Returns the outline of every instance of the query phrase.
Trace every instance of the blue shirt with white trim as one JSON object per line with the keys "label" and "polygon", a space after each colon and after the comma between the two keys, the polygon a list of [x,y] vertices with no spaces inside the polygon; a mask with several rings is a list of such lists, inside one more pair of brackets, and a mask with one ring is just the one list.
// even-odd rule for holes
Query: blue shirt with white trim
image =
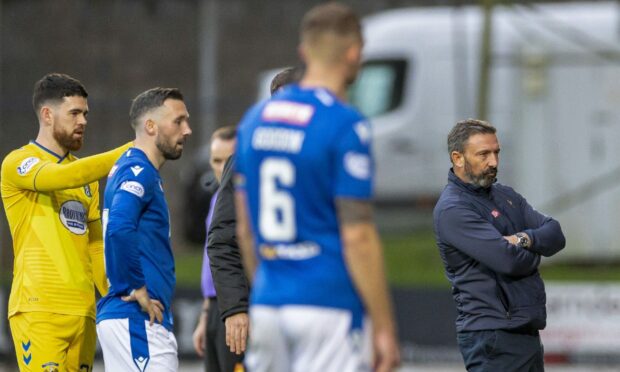
{"label": "blue shirt with white trim", "polygon": [[335,202],[337,198],[368,200],[372,197],[373,164],[370,151],[371,137],[369,124],[361,114],[326,89],[306,88],[292,85],[285,88],[270,99],[260,103],[249,110],[239,126],[237,152],[237,188],[246,193],[257,256],[259,260],[250,303],[273,306],[292,304],[347,309],[353,311],[355,318],[361,321],[363,305],[347,270],[344,258]]}
{"label": "blue shirt with white trim", "polygon": [[171,307],[176,280],[174,259],[170,241],[169,213],[159,172],[151,163],[144,152],[136,148],[131,148],[122,155],[110,172],[104,196],[103,220],[106,270],[110,288],[108,294],[99,301],[97,307],[97,322],[106,319],[129,318],[142,317],[148,320],[148,314],[142,311],[138,303],[122,301],[121,297],[129,295],[132,290],[146,286],[150,297],[159,300],[165,307],[163,325],[171,331],[173,322]]}

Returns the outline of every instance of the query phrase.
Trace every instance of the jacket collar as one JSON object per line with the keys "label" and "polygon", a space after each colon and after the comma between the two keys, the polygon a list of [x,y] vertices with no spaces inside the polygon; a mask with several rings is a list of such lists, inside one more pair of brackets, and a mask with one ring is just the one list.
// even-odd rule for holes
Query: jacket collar
{"label": "jacket collar", "polygon": [[450,168],[448,176],[448,182],[452,184],[461,189],[477,195],[483,195],[487,196],[490,194],[493,184],[489,187],[485,188],[480,186],[469,183],[467,183],[462,180],[454,173],[453,168]]}

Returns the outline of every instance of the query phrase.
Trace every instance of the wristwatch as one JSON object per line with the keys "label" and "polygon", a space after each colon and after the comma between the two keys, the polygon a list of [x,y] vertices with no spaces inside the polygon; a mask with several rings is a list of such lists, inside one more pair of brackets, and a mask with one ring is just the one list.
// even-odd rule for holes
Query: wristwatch
{"label": "wristwatch", "polygon": [[519,247],[524,248],[529,248],[531,244],[531,242],[529,238],[526,233],[520,232],[515,234],[517,241],[516,245]]}

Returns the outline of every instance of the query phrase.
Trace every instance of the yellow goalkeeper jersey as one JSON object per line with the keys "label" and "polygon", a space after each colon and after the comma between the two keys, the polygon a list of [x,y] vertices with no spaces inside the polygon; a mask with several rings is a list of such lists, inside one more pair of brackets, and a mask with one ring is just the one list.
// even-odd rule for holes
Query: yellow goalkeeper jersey
{"label": "yellow goalkeeper jersey", "polygon": [[56,154],[35,142],[31,143],[8,154],[1,165],[0,190],[13,241],[14,255],[13,279],[8,308],[9,317],[20,312],[40,311],[72,315],[95,317],[95,301],[94,282],[105,295],[108,288],[100,286],[104,279],[101,227],[100,221],[98,179],[104,177],[128,145],[123,146],[111,151],[79,160],[69,153],[64,156]]}

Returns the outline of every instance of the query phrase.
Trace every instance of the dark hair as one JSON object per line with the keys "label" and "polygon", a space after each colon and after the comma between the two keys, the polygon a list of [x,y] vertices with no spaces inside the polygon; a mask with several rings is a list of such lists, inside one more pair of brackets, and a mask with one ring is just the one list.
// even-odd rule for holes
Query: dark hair
{"label": "dark hair", "polygon": [[65,97],[78,96],[87,98],[88,94],[81,82],[65,74],[57,73],[49,73],[35,83],[32,101],[33,108],[37,114],[44,103],[51,101],[61,101]]}
{"label": "dark hair", "polygon": [[282,87],[289,84],[298,82],[301,78],[305,68],[296,66],[294,67],[288,67],[278,73],[274,77],[271,82],[270,89],[271,96],[278,90]]}
{"label": "dark hair", "polygon": [[302,20],[300,31],[302,41],[312,43],[319,39],[325,33],[332,33],[342,37],[353,36],[361,38],[361,26],[360,19],[351,8],[345,5],[333,2],[327,3],[316,6],[306,13]]}
{"label": "dark hair", "polygon": [[183,96],[179,89],[175,88],[165,88],[157,87],[148,90],[138,95],[132,102],[129,114],[131,126],[135,129],[137,127],[139,119],[146,113],[163,105],[166,100],[173,99],[183,101]]}
{"label": "dark hair", "polygon": [[213,140],[218,139],[225,141],[229,141],[235,139],[235,138],[237,134],[237,130],[235,126],[231,125],[227,126],[224,126],[219,128],[214,131],[211,137],[211,142],[213,142]]}
{"label": "dark hair", "polygon": [[454,151],[461,153],[463,153],[465,145],[468,140],[472,135],[479,134],[495,134],[497,129],[489,123],[485,121],[474,119],[468,119],[466,120],[460,121],[453,127],[448,136],[447,140],[448,150],[450,155]]}

